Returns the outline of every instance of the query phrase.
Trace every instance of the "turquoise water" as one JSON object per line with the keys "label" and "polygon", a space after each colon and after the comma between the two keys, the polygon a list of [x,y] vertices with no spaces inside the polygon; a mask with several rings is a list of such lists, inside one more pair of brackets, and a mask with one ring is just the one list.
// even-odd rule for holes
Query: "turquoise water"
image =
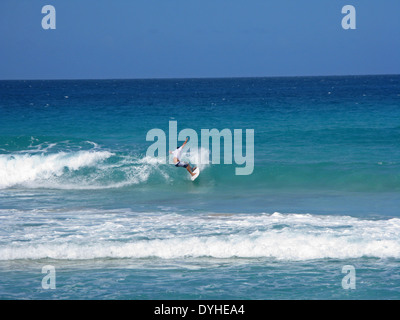
{"label": "turquoise water", "polygon": [[[400,76],[352,76],[275,78],[65,81],[0,81],[0,299],[365,299],[391,299],[400,297],[400,213]],[[200,135],[201,129],[254,129],[254,171],[249,175],[234,175],[238,164],[225,164],[221,153],[221,164],[201,164],[201,174],[195,182],[191,182],[187,171],[145,154],[152,142],[145,139],[148,131],[157,127],[168,133],[170,121],[177,121],[178,132],[188,127]],[[53,291],[41,288],[44,265],[55,266],[57,286]],[[350,264],[356,269],[356,290],[344,290],[342,267]],[[185,154],[186,160],[198,165],[195,152]]]}

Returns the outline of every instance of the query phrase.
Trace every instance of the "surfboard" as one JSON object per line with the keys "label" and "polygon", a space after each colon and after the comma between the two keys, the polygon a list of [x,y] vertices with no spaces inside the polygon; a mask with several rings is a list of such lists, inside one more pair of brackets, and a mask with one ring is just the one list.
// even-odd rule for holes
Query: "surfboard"
{"label": "surfboard", "polygon": [[192,172],[196,174],[193,176],[191,176],[191,180],[193,181],[198,177],[200,172],[199,168],[197,168]]}

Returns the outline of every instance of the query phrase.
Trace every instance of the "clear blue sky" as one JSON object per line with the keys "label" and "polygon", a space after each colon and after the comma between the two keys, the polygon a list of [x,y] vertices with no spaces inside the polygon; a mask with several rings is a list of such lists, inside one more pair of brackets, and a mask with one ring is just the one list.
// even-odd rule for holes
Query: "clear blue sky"
{"label": "clear blue sky", "polygon": [[[394,0],[173,0],[0,0],[0,79],[51,79],[212,77],[330,75],[369,74],[400,74],[400,0]],[[341,10],[345,4],[352,4],[357,9],[357,30],[344,30],[341,26],[342,15]],[[41,24],[42,17],[41,8],[49,3],[56,8],[56,30],[43,30]]]}

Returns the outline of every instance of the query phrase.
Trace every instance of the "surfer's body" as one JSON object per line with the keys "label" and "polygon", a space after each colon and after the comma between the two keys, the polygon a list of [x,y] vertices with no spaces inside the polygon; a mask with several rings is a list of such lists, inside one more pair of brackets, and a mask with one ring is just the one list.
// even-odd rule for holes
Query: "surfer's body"
{"label": "surfer's body", "polygon": [[176,167],[182,167],[186,168],[189,173],[193,176],[196,174],[192,172],[196,169],[196,167],[192,168],[189,163],[182,161],[181,160],[181,156],[183,148],[186,144],[188,140],[188,138],[187,137],[184,143],[183,143],[181,147],[179,147],[174,151],[169,151],[170,155],[171,153],[173,157],[173,161]]}

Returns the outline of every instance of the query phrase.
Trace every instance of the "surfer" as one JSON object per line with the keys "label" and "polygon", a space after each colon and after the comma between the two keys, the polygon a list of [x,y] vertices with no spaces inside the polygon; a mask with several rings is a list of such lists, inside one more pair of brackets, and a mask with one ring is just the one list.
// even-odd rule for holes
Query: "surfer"
{"label": "surfer", "polygon": [[175,151],[169,151],[169,153],[173,155],[173,161],[176,167],[182,167],[186,168],[189,173],[193,176],[196,174],[192,172],[198,167],[191,168],[190,164],[186,162],[179,160],[181,159],[181,155],[183,148],[186,144],[188,140],[188,136],[185,141],[182,145],[182,146],[177,148]]}

